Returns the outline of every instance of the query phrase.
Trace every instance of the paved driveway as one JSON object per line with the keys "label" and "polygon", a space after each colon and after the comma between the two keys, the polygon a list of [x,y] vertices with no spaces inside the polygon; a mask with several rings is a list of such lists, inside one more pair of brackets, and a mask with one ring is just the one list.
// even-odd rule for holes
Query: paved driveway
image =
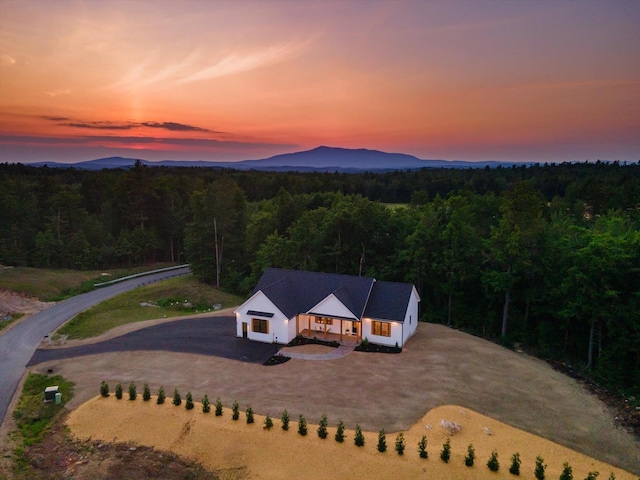
{"label": "paved driveway", "polygon": [[86,309],[119,294],[144,285],[189,273],[189,267],[167,271],[161,271],[127,280],[67,299],[32,316],[5,330],[0,333],[0,424],[2,424],[11,400],[23,374],[25,365],[45,336],[52,332],[66,321]]}
{"label": "paved driveway", "polygon": [[280,349],[279,345],[254,342],[236,336],[236,322],[234,316],[212,316],[165,323],[129,333],[100,343],[60,349],[37,349],[27,366],[48,361],[109,352],[136,351],[165,351],[213,356],[252,363],[263,363]]}

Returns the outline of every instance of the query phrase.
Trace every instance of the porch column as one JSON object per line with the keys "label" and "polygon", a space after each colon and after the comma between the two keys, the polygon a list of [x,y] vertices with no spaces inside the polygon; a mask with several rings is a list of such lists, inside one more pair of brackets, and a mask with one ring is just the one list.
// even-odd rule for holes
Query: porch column
{"label": "porch column", "polygon": [[296,336],[298,336],[300,332],[299,331],[299,314],[297,314],[296,317]]}
{"label": "porch column", "polygon": [[342,342],[343,338],[343,321],[344,320],[340,319],[340,342]]}

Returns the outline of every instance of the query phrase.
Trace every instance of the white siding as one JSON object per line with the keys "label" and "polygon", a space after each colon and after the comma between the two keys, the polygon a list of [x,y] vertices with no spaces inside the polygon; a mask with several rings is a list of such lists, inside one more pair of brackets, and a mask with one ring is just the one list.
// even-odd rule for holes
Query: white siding
{"label": "white siding", "polygon": [[415,332],[417,328],[418,318],[419,311],[418,310],[420,299],[416,289],[414,287],[411,294],[406,314],[405,313],[404,326],[403,339],[402,343],[398,344],[403,347],[406,342]]}
{"label": "white siding", "polygon": [[[236,318],[236,336],[241,338],[243,329],[242,326],[243,321],[247,323],[247,337],[251,340],[259,341],[267,343],[275,343],[286,344],[296,335],[291,336],[290,331],[295,332],[295,316],[293,322],[293,328],[291,328],[290,322],[282,312],[260,291],[259,291],[239,307],[235,310]],[[252,331],[252,318],[260,318],[268,321],[268,333],[265,334]],[[246,312],[250,310],[275,314],[271,318],[255,315],[250,315]]]}
{"label": "white siding", "polygon": [[[397,343],[399,347],[403,348],[406,342],[415,332],[417,328],[418,318],[418,306],[420,299],[415,287],[414,287],[410,296],[403,322],[390,321],[382,319],[378,319],[364,318],[362,323],[363,327],[362,338],[367,338],[369,342],[382,345],[393,346]],[[372,321],[382,321],[391,324],[391,337],[372,334]]]}
{"label": "white siding", "polygon": [[[363,329],[362,334],[362,339],[367,338],[369,342],[381,345],[394,346],[398,343],[398,346],[402,346],[403,332],[403,324],[399,322],[390,322],[386,320],[380,320],[368,318],[363,318],[362,325]],[[372,332],[372,321],[382,321],[391,325],[391,336],[374,335]]]}
{"label": "white siding", "polygon": [[307,312],[316,315],[320,315],[330,317],[334,317],[351,318],[357,321],[357,317],[341,302],[332,294],[331,294]]}

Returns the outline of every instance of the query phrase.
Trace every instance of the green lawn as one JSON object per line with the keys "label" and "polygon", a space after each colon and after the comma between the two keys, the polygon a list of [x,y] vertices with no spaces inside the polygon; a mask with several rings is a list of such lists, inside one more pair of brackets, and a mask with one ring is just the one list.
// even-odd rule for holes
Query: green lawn
{"label": "green lawn", "polygon": [[[56,332],[61,335],[67,335],[71,338],[90,338],[101,334],[115,327],[130,323],[160,318],[181,316],[209,311],[213,311],[213,305],[220,304],[222,309],[239,305],[243,302],[244,298],[224,292],[200,282],[192,276],[182,276],[133,290],[106,301],[89,309],[75,317]],[[147,303],[155,306],[141,306],[141,303]],[[190,306],[185,307],[185,300]]]}
{"label": "green lawn", "polygon": [[171,266],[173,264],[155,264],[125,269],[89,271],[43,269],[24,267],[12,267],[0,266],[0,289],[24,293],[29,296],[37,298],[42,301],[59,301],[68,297],[91,290],[94,283],[111,280],[129,275]]}
{"label": "green lawn", "polygon": [[[40,441],[54,417],[63,410],[64,406],[72,397],[74,384],[59,376],[50,377],[46,375],[29,373],[23,387],[22,393],[13,415],[16,425],[25,445],[31,445]],[[55,402],[44,403],[44,391],[47,386],[58,386],[62,401],[60,405],[56,405]]]}

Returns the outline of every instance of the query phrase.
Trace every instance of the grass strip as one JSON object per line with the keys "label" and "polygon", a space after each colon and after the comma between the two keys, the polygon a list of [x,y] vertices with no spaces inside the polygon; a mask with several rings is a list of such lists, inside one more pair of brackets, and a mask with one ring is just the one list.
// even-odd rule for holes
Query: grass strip
{"label": "grass strip", "polygon": [[35,297],[42,301],[59,301],[94,289],[94,283],[117,279],[130,275],[172,266],[174,264],[162,263],[129,268],[125,269],[84,271],[61,269],[44,269],[25,267],[12,267],[0,266],[0,289],[23,293],[31,297]]}
{"label": "grass strip", "polygon": [[241,297],[227,293],[200,282],[192,276],[183,276],[174,278],[161,282],[136,289],[120,295],[99,304],[79,314],[57,331],[58,334],[78,339],[89,338],[102,334],[113,328],[126,324],[161,318],[169,318],[210,311],[214,311],[214,305],[219,305],[222,309],[239,305],[245,300]]}
{"label": "grass strip", "polygon": [[[63,410],[64,406],[73,396],[73,383],[66,380],[61,376],[49,376],[41,374],[30,373],[25,381],[20,399],[13,415],[24,446],[29,446],[41,441],[51,423],[57,414]],[[54,402],[44,403],[44,390],[50,386],[58,386],[61,394],[61,404],[58,405]]]}

